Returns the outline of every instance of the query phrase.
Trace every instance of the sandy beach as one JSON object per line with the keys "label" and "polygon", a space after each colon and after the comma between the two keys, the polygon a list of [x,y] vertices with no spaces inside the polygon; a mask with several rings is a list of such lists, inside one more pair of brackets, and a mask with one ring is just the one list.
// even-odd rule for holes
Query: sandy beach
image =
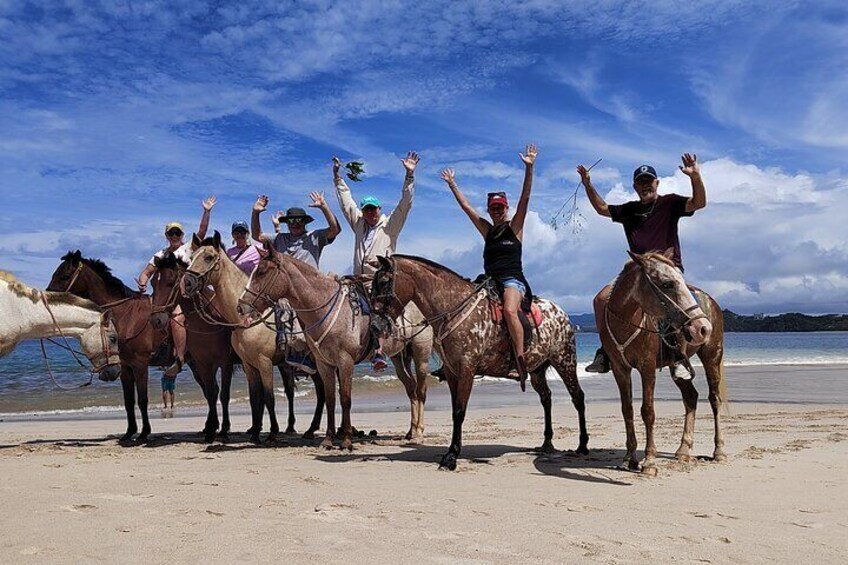
{"label": "sandy beach", "polygon": [[[355,414],[354,425],[378,435],[357,440],[353,453],[322,450],[294,436],[273,445],[253,446],[238,432],[227,445],[201,443],[202,418],[195,416],[154,420],[154,440],[147,446],[120,447],[116,440],[124,425],[117,420],[0,421],[0,466],[2,501],[0,563],[128,562],[133,563],[228,563],[238,561],[298,563],[650,563],[843,563],[848,552],[848,404],[735,402],[726,416],[728,462],[712,463],[712,422],[702,379],[694,461],[685,463],[672,459],[682,430],[682,405],[678,400],[658,403],[659,474],[653,478],[621,469],[625,436],[617,401],[595,401],[587,388],[591,454],[580,457],[566,451],[577,444],[575,412],[561,393],[554,398],[555,455],[540,455],[531,449],[541,442],[542,416],[534,394],[509,394],[521,400],[505,404],[479,386],[475,391],[465,428],[463,457],[456,472],[437,471],[436,460],[447,448],[450,430],[444,387],[434,387],[428,409],[426,444],[408,446],[401,438],[409,418],[402,394],[391,394]],[[236,431],[247,429],[250,417],[238,412],[233,423]],[[793,372],[775,367],[765,370],[775,378],[792,379]],[[833,367],[805,374],[810,379],[834,377]]]}

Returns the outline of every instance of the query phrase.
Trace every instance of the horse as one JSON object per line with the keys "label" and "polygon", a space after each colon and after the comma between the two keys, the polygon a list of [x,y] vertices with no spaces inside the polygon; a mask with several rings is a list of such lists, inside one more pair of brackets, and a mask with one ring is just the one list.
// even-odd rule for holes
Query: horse
{"label": "horse", "polygon": [[[214,237],[209,237],[202,241],[194,233],[192,240],[193,253],[191,262],[184,275],[185,294],[205,312],[209,310],[225,324],[232,328],[231,345],[241,360],[248,382],[252,419],[252,424],[248,432],[252,442],[259,443],[262,426],[263,406],[269,412],[270,424],[269,441],[274,441],[280,432],[274,409],[273,368],[276,364],[283,372],[291,370],[284,366],[286,352],[277,347],[277,332],[264,323],[260,323],[245,327],[237,310],[238,299],[248,280],[247,275],[227,256],[221,243],[220,234],[216,231]],[[316,407],[309,429],[302,435],[306,439],[311,439],[319,428],[324,404],[325,391],[321,377],[312,375],[316,393]],[[205,297],[203,291],[208,285],[216,290],[211,298]],[[290,403],[289,423],[293,432],[293,404]],[[283,373],[285,382],[287,372]]]}
{"label": "horse", "polygon": [[83,258],[80,250],[63,255],[60,264],[54,272],[47,289],[53,291],[68,292],[90,300],[112,315],[118,335],[118,347],[121,363],[120,375],[127,421],[127,431],[118,441],[124,443],[129,442],[139,432],[135,414],[136,394],[143,427],[136,440],[141,443],[148,441],[151,430],[148,413],[148,367],[152,356],[167,337],[167,332],[154,329],[150,323],[150,318],[153,311],[151,302],[146,295],[132,290],[111,273],[110,269],[100,260]]}
{"label": "horse", "polygon": [[[443,361],[443,367],[451,391],[453,427],[452,440],[448,452],[441,458],[440,467],[455,470],[462,445],[462,427],[475,374],[506,378],[517,378],[510,375],[510,350],[507,331],[502,325],[493,321],[486,289],[475,284],[444,266],[424,258],[396,254],[388,258],[379,258],[380,266],[374,277],[371,296],[374,312],[392,319],[410,302],[416,304],[434,330],[436,347]],[[566,313],[550,300],[535,299],[543,320],[534,331],[533,340],[525,355],[533,387],[539,396],[545,415],[544,443],[539,450],[552,452],[551,395],[545,375],[547,367],[553,367],[566,385],[578,414],[580,432],[577,453],[587,454],[588,433],[586,428],[584,394],[577,379],[576,366],[576,344],[574,330]]]}
{"label": "horse", "polygon": [[[350,415],[352,379],[355,364],[366,358],[376,345],[370,328],[371,316],[365,312],[359,299],[367,299],[356,290],[355,283],[322,273],[310,266],[278,252],[266,241],[264,256],[253,272],[240,300],[242,314],[247,315],[260,312],[283,297],[289,301],[302,325],[305,337],[319,367],[327,395],[327,430],[322,445],[331,449],[336,435],[334,381],[338,380],[342,417],[339,433],[342,449],[352,449]],[[417,443],[423,433],[423,412],[426,395],[426,379],[429,374],[428,362],[432,341],[432,333],[420,331],[412,340],[388,340],[383,343],[383,351],[392,358],[399,379],[404,382],[411,405],[410,429],[405,438]],[[413,359],[416,365],[416,377],[412,378],[410,364]]]}
{"label": "horse", "polygon": [[[189,362],[197,380],[203,390],[209,406],[209,413],[204,431],[207,441],[213,441],[218,424],[217,411],[218,386],[214,376],[221,368],[221,385],[220,390],[223,418],[221,437],[225,439],[230,428],[228,405],[234,363],[240,363],[231,345],[232,329],[226,322],[198,308],[198,302],[183,296],[180,290],[180,282],[188,266],[169,253],[156,263],[156,270],[151,280],[154,290],[152,296],[154,311],[152,322],[155,327],[163,327],[168,323],[174,307],[179,303],[186,317],[187,348],[191,358]],[[282,377],[289,408],[288,426],[284,433],[296,434],[294,406],[295,372],[287,363],[278,363],[277,367]],[[323,396],[317,394],[316,421],[311,428],[313,434],[320,424],[320,419],[323,406]],[[320,384],[315,390],[321,391]]]}
{"label": "horse", "polygon": [[[614,284],[604,311],[604,319],[596,320],[602,345],[609,355],[615,379],[619,389],[626,432],[626,452],[624,463],[629,469],[635,470],[640,467],[635,455],[637,444],[633,419],[631,369],[636,368],[641,375],[643,396],[641,412],[646,431],[645,458],[641,469],[648,475],[656,475],[654,429],[654,393],[657,366],[669,365],[674,362],[673,356],[661,355],[661,341],[676,333],[686,359],[696,353],[704,366],[709,389],[709,398],[714,420],[714,461],[725,460],[724,441],[719,419],[719,409],[728,399],[723,367],[723,319],[720,307],[714,299],[699,289],[692,288],[702,296],[703,306],[696,300],[673,261],[673,248],[662,253],[652,252],[641,254],[629,253],[631,260],[627,262]],[[676,455],[678,459],[689,460],[692,446],[698,393],[690,379],[672,378],[681,391],[685,408],[684,432]]]}
{"label": "horse", "polygon": [[117,346],[117,332],[109,316],[102,313],[96,304],[67,293],[53,292],[43,292],[30,287],[17,280],[11,273],[0,271],[0,312],[4,313],[0,321],[0,357],[8,355],[21,340],[55,337],[72,337],[79,341],[83,353],[92,365],[92,373],[98,373],[101,380],[108,381],[116,379],[120,372],[120,361]]}

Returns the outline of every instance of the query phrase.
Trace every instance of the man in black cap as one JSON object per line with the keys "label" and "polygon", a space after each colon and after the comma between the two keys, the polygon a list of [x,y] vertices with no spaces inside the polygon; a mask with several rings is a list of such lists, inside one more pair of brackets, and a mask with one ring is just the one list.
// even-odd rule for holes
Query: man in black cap
{"label": "man in black cap", "polygon": [[309,194],[312,201],[309,207],[320,208],[330,227],[308,231],[306,226],[314,220],[303,208],[295,207],[289,208],[284,215],[278,217],[280,223],[285,223],[288,227],[288,232],[280,232],[275,235],[262,233],[259,214],[267,209],[269,199],[267,195],[260,195],[253,207],[251,226],[251,235],[256,241],[270,240],[277,251],[287,254],[318,269],[321,252],[325,246],[333,242],[341,230],[338,220],[329,207],[322,193],[313,192]]}
{"label": "man in black cap", "polygon": [[[640,199],[620,205],[608,205],[598,193],[592,183],[589,172],[582,164],[577,169],[591,204],[597,213],[623,225],[630,250],[635,253],[662,252],[669,248],[674,248],[673,262],[683,273],[683,268],[678,235],[678,222],[681,217],[693,216],[694,212],[706,206],[706,194],[696,155],[687,153],[682,156],[683,165],[679,166],[680,170],[690,178],[692,189],[691,198],[676,194],[658,195],[659,180],[655,169],[647,164],[639,167],[633,172],[633,188]],[[612,283],[602,289],[595,298],[593,304],[597,323],[604,319],[604,311]],[[609,358],[601,347],[596,353],[594,361],[587,367],[586,371],[604,373],[610,370]],[[690,378],[689,373],[678,364],[671,368],[675,376]]]}

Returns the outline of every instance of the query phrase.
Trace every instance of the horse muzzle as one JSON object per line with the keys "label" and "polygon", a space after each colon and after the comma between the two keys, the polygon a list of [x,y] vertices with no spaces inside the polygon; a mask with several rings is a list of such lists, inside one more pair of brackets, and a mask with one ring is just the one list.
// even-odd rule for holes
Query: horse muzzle
{"label": "horse muzzle", "polygon": [[98,375],[98,379],[105,382],[110,382],[114,381],[120,377],[121,373],[121,368],[120,364],[113,364],[107,366],[100,371]]}
{"label": "horse muzzle", "polygon": [[169,314],[166,312],[156,312],[150,316],[150,322],[153,328],[158,331],[164,331],[168,326],[170,318]]}
{"label": "horse muzzle", "polygon": [[709,340],[712,332],[712,325],[706,318],[699,318],[694,320],[683,328],[683,335],[686,341],[691,345],[701,345]]}
{"label": "horse muzzle", "polygon": [[185,296],[192,296],[197,294],[202,289],[203,285],[201,276],[195,273],[189,271],[184,274],[182,282],[184,289]]}

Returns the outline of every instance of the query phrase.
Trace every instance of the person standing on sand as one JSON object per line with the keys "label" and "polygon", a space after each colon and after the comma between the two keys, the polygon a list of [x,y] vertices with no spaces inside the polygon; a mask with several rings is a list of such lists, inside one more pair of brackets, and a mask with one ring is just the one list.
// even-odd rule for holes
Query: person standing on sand
{"label": "person standing on sand", "polygon": [[[639,167],[633,172],[633,188],[639,199],[620,205],[608,205],[593,186],[589,172],[582,164],[576,168],[588,198],[597,213],[623,225],[630,251],[634,253],[662,252],[670,248],[674,249],[673,261],[682,274],[683,268],[678,232],[678,222],[681,217],[689,217],[706,206],[706,192],[696,155],[687,153],[682,156],[682,165],[678,168],[691,179],[692,197],[675,194],[658,195],[659,180],[655,169],[647,164]],[[593,303],[597,327],[604,323],[606,306],[614,281],[602,289],[595,297]],[[609,358],[602,347],[597,350],[593,362],[585,369],[590,372],[605,373],[611,370]],[[689,380],[692,376],[679,360],[672,365],[672,376]]]}
{"label": "person standing on sand", "polygon": [[[420,158],[416,152],[409,152],[406,158],[401,160],[406,172],[400,202],[388,216],[383,214],[380,200],[374,196],[368,195],[361,199],[358,206],[354,201],[349,188],[340,174],[341,162],[338,157],[333,156],[333,168],[334,182],[340,206],[345,217],[354,232],[355,240],[353,274],[363,278],[367,290],[370,290],[371,280],[377,269],[376,263],[379,256],[387,257],[395,252],[399,236],[411,209],[414,193],[414,173]],[[372,365],[375,371],[383,371],[387,365],[382,350],[383,339],[380,337],[380,346],[372,358]]]}
{"label": "person standing on sand", "polygon": [[162,395],[163,405],[163,410],[168,409],[169,399],[170,401],[170,409],[174,409],[175,388],[176,378],[168,378],[163,374],[161,378]]}
{"label": "person standing on sand", "polygon": [[[155,253],[137,279],[139,291],[144,293],[147,287],[147,283],[156,270],[156,259],[162,259],[168,252],[173,253],[178,260],[189,263],[191,256],[191,242],[185,242],[184,237],[185,233],[182,225],[178,222],[170,222],[165,227],[165,236],[169,245]],[[182,368],[185,361],[186,347],[186,340],[185,317],[178,303],[172,313],[170,320],[170,332],[174,349],[174,363],[164,371],[164,376],[171,379],[175,378]],[[205,238],[209,223],[210,213],[216,202],[216,197],[212,195],[202,202],[203,212],[197,232],[197,236],[201,239]]]}

